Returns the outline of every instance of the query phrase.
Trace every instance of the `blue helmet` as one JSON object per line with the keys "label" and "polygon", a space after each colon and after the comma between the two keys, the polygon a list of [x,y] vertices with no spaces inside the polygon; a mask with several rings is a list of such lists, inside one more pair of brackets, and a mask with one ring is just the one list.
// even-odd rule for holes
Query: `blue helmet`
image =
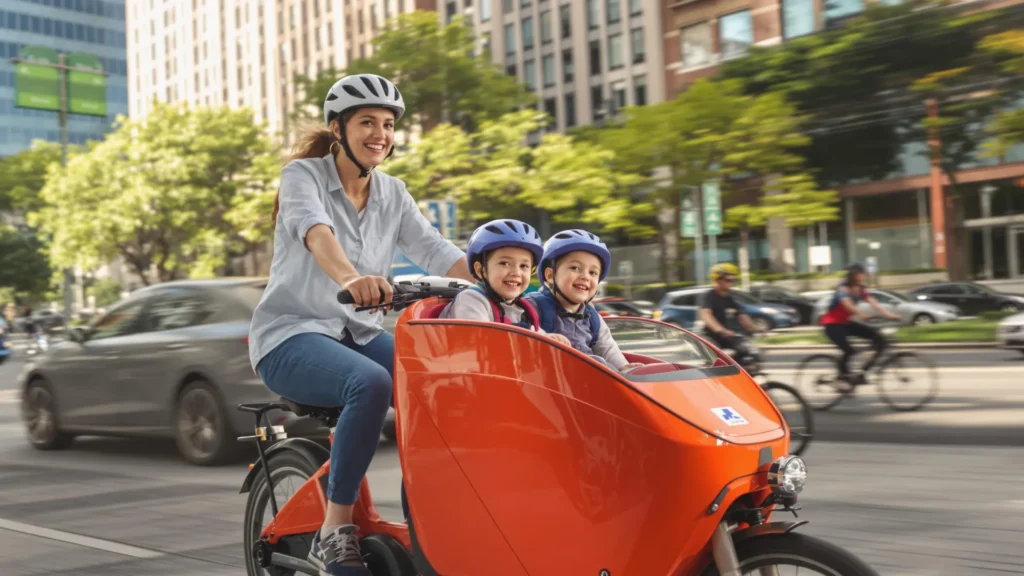
{"label": "blue helmet", "polygon": [[554,266],[554,262],[559,258],[571,252],[578,251],[584,251],[592,253],[600,259],[602,266],[600,277],[601,282],[605,279],[611,266],[611,255],[609,250],[599,237],[585,230],[575,229],[561,232],[554,235],[545,243],[538,270],[538,276],[542,285],[545,283],[544,272],[546,268]]}
{"label": "blue helmet", "polygon": [[477,228],[470,237],[466,251],[467,261],[471,272],[475,277],[474,263],[480,261],[483,265],[483,260],[486,253],[504,247],[515,247],[527,250],[533,255],[534,266],[538,263],[543,253],[543,247],[541,239],[537,231],[529,225],[521,221],[510,219],[499,219],[487,223]]}

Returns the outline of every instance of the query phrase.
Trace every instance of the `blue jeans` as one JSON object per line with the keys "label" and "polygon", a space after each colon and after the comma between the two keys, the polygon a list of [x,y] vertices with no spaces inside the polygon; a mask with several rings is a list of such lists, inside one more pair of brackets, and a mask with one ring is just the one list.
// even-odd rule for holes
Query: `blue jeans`
{"label": "blue jeans", "polygon": [[340,342],[322,334],[306,333],[294,336],[277,346],[258,363],[257,370],[264,383],[273,392],[298,403],[323,407],[344,406],[336,427],[332,446],[327,498],[330,502],[341,505],[353,505],[357,500],[359,488],[377,447],[387,412],[392,400],[394,344],[393,336],[386,331],[364,346],[357,345],[347,336]]}

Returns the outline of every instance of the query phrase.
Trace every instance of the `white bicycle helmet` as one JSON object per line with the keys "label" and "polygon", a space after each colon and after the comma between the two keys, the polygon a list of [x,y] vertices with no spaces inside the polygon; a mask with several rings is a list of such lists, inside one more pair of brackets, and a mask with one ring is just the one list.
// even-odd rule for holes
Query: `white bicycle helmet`
{"label": "white bicycle helmet", "polygon": [[[344,77],[333,85],[327,94],[324,105],[324,120],[327,125],[348,111],[369,107],[381,107],[391,110],[395,115],[396,120],[400,119],[405,111],[404,101],[396,86],[384,78],[374,74],[359,74]],[[360,178],[366,178],[372,169],[368,169],[361,165],[355,157],[345,138],[345,129],[342,125],[340,143],[347,156],[360,170]],[[385,158],[390,158],[394,150],[393,146]]]}

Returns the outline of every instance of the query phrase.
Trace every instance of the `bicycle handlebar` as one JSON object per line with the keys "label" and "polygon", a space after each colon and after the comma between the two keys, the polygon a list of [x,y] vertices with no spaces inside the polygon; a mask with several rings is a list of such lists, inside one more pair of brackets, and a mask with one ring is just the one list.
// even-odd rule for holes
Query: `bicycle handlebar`
{"label": "bicycle handlebar", "polygon": [[[393,292],[393,297],[391,302],[376,305],[356,307],[355,312],[379,309],[401,310],[417,301],[432,297],[453,298],[464,288],[457,281],[453,281],[444,286],[438,286],[423,282],[402,281],[392,284]],[[338,303],[345,305],[353,305],[354,301],[352,294],[346,290],[340,290],[337,295]]]}

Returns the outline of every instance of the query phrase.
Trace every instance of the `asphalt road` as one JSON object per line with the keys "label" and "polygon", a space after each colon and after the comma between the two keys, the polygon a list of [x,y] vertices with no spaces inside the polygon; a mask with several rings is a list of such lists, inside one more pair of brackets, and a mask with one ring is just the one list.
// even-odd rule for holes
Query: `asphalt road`
{"label": "asphalt road", "polygon": [[[884,574],[923,576],[1024,574],[1024,484],[1020,480],[1024,459],[1024,362],[1012,351],[946,351],[932,354],[940,367],[942,390],[939,399],[920,413],[894,414],[882,408],[871,389],[831,413],[816,415],[818,434],[806,456],[811,476],[801,502],[800,518],[812,521],[801,530],[834,542],[858,554]],[[0,366],[0,565],[3,576],[82,575],[244,575],[241,525],[245,497],[237,492],[247,467],[244,461],[217,468],[195,468],[179,460],[170,441],[81,438],[67,451],[38,453],[26,444],[19,420],[13,380],[20,366],[17,359]],[[398,519],[400,470],[394,446],[383,442],[369,475],[381,514]],[[778,359],[769,368],[784,382],[798,353]]]}

